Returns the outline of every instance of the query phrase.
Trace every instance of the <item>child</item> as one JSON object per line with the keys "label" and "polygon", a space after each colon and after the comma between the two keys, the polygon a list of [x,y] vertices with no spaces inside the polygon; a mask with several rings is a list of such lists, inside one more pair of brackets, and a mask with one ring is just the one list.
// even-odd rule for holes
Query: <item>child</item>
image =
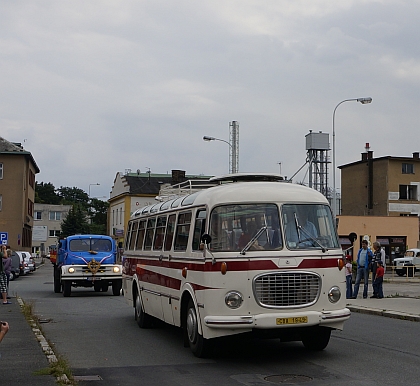
{"label": "child", "polygon": [[346,298],[348,299],[352,298],[353,291],[352,286],[352,257],[350,256],[346,256],[345,275],[346,273]]}
{"label": "child", "polygon": [[372,298],[376,298],[380,299],[384,297],[383,292],[383,281],[384,273],[383,262],[378,260],[377,265],[376,276],[375,280],[373,284],[374,294],[370,297]]}

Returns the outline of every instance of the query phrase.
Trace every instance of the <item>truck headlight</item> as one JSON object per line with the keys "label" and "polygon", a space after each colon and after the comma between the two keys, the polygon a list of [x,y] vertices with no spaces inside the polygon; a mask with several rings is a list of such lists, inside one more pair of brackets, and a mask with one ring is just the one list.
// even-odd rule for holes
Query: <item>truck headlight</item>
{"label": "truck headlight", "polygon": [[241,305],[243,301],[243,297],[242,296],[239,292],[235,291],[230,291],[232,292],[227,293],[225,297],[225,303],[229,308],[234,309],[239,308]]}
{"label": "truck headlight", "polygon": [[328,298],[331,303],[335,303],[339,301],[341,297],[341,292],[339,288],[340,287],[335,286],[331,288],[328,293]]}
{"label": "truck headlight", "polygon": [[113,267],[113,272],[115,273],[119,273],[120,271],[120,267],[116,266]]}
{"label": "truck headlight", "polygon": [[75,268],[74,267],[70,267],[68,270],[69,273],[74,273],[75,272]]}

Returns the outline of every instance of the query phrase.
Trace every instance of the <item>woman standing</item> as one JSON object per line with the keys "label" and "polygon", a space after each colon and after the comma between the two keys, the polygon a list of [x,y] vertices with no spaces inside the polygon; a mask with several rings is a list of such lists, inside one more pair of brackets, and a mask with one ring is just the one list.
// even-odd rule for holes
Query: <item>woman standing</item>
{"label": "woman standing", "polygon": [[7,304],[11,304],[12,303],[7,300],[7,278],[4,267],[3,261],[7,259],[6,245],[2,245],[1,248],[0,253],[0,257],[2,261],[0,265],[0,291],[2,295],[3,305]]}

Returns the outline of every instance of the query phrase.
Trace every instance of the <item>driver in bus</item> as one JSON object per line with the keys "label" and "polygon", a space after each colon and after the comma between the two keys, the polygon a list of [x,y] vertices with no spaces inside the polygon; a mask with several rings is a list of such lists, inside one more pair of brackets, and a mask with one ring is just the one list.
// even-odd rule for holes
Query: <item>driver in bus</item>
{"label": "driver in bus", "polygon": [[215,251],[225,251],[230,249],[229,237],[227,233],[222,227],[222,223],[217,216],[212,216],[210,225],[211,227],[210,235],[211,237],[210,250]]}
{"label": "driver in bus", "polygon": [[[308,215],[307,211],[303,208],[298,208],[297,213],[292,211],[288,211],[286,214],[287,219],[286,230],[286,236],[287,242],[289,247],[309,247],[313,246],[313,241],[311,237],[315,239],[319,236],[316,228],[314,224],[308,220]],[[299,225],[302,229],[298,229],[296,225]],[[296,213],[297,222],[298,224],[296,224],[295,213]]]}

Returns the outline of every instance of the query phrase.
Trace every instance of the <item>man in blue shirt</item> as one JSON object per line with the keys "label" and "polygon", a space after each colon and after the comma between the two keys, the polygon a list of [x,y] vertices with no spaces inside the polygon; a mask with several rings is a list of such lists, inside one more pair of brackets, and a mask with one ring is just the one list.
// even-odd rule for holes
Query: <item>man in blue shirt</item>
{"label": "man in blue shirt", "polygon": [[373,256],[373,252],[368,247],[368,240],[362,240],[362,248],[359,250],[357,258],[357,271],[355,284],[352,298],[355,299],[357,298],[359,288],[362,277],[364,278],[364,283],[363,298],[366,299],[368,294],[368,286],[369,270],[369,266],[372,260]]}

